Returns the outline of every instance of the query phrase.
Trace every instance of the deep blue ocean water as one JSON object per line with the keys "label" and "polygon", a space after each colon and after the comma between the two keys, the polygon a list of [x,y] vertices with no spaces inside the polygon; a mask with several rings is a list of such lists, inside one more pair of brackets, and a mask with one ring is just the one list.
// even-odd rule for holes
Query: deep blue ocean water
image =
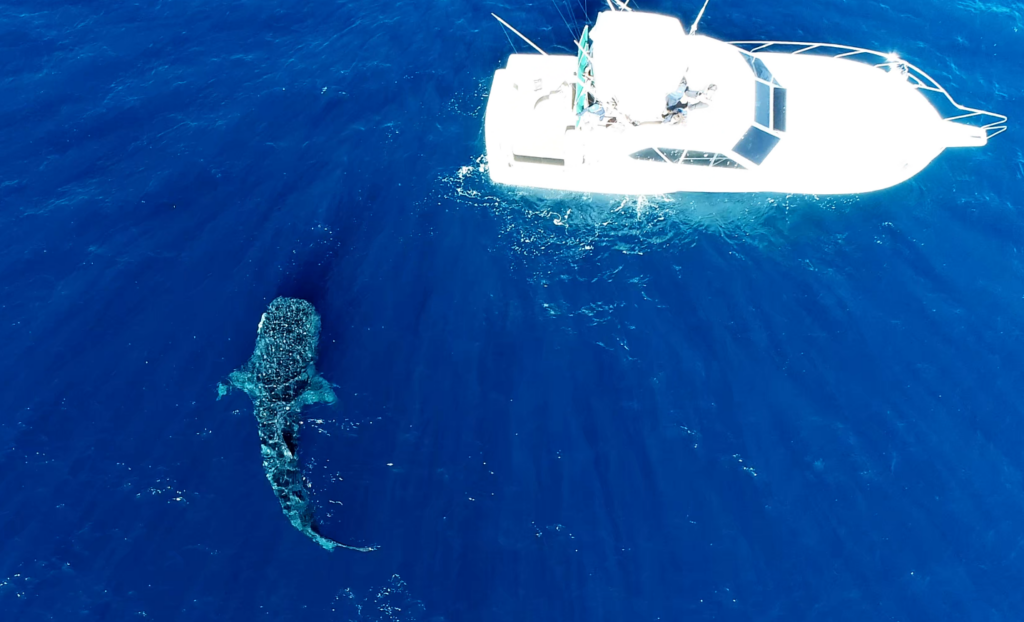
{"label": "deep blue ocean water", "polygon": [[[54,2],[5,0],[0,11],[0,619],[9,620],[619,621],[1024,620],[1024,200],[1018,119],[1024,118],[1024,6],[1017,2],[711,2],[701,30],[724,39],[820,40],[899,52],[939,80],[962,103],[1010,115],[1010,130],[983,149],[947,151],[914,180],[887,191],[847,198],[689,195],[621,198],[531,194],[492,186],[483,167],[483,110],[491,77],[513,48],[489,13],[497,12],[549,51],[572,53],[570,31],[594,20],[600,3],[393,3],[229,1]],[[250,356],[260,315],[274,295],[311,299],[324,317],[319,370],[337,386],[338,406],[309,408],[300,448],[324,533],[345,543],[380,546],[373,553],[322,550],[287,524],[264,476],[251,404],[241,393],[216,402],[215,385]],[[693,18],[701,4],[644,0],[640,7]]]}

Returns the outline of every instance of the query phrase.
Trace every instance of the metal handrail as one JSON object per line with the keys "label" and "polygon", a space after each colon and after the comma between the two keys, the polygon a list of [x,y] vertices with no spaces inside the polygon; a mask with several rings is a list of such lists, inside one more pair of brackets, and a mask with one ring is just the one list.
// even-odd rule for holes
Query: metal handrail
{"label": "metal handrail", "polygon": [[[824,52],[834,58],[850,58],[889,71],[898,71],[904,74],[915,88],[942,94],[961,114],[943,116],[943,120],[956,121],[970,118],[981,121],[990,120],[986,123],[977,127],[985,132],[987,140],[1007,130],[1007,116],[1000,114],[964,106],[956,102],[948,92],[924,71],[910,63],[894,55],[858,47],[826,43],[775,41],[734,41],[729,43],[751,54],[764,51],[773,47],[782,47],[793,48],[788,53],[794,55],[811,51]],[[783,49],[775,53],[786,53]]]}

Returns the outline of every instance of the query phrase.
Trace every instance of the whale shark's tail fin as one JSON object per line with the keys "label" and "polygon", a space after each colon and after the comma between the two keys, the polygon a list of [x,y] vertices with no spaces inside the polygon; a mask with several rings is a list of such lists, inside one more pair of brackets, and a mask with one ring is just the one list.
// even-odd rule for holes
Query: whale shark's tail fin
{"label": "whale shark's tail fin", "polygon": [[377,550],[377,546],[363,547],[358,547],[340,543],[325,537],[316,532],[313,528],[303,530],[306,535],[328,551],[332,551],[336,548],[342,548],[362,552],[371,552]]}
{"label": "whale shark's tail fin", "polygon": [[334,543],[339,547],[360,552],[371,552],[377,550],[378,547],[374,546],[364,547],[357,547],[343,544],[339,543]]}

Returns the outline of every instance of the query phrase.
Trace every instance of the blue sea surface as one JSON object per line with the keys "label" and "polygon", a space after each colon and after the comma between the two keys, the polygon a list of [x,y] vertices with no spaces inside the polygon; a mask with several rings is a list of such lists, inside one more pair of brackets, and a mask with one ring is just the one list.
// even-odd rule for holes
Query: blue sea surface
{"label": "blue sea surface", "polygon": [[[727,40],[771,39],[825,41],[897,52],[930,73],[962,103],[1010,115],[1010,129],[983,148],[948,150],[913,180],[886,191],[851,197],[689,194],[622,198],[527,192],[492,185],[483,156],[484,107],[493,73],[522,42],[505,34],[489,13],[499,14],[549,52],[574,53],[572,38],[604,5],[584,1],[389,3],[248,0],[0,1],[0,620],[87,620],[459,622],[820,621],[1018,621],[1024,619],[1024,170],[1018,119],[1024,119],[1024,4],[1012,1],[798,2],[712,1],[700,25],[704,33]],[[309,407],[298,448],[324,535],[376,552],[326,552],[289,525],[264,475],[252,404],[239,393],[217,402],[216,385],[251,355],[262,310],[276,295],[304,296],[323,314],[319,371],[336,386],[338,405]],[[640,1],[641,8],[693,19],[701,2]],[[867,107],[886,105],[850,85]]]}

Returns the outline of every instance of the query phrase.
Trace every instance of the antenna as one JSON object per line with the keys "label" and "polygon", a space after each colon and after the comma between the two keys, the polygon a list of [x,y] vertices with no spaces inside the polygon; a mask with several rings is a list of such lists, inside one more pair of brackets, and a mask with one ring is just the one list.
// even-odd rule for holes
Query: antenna
{"label": "antenna", "polygon": [[691,35],[695,34],[699,22],[704,13],[707,6],[710,0],[705,0],[705,1],[696,19],[691,26],[689,33]]}
{"label": "antenna", "polygon": [[612,11],[618,10],[625,11],[631,11],[632,9],[627,6],[630,0],[625,0],[624,2],[621,0],[607,0],[609,7]]}
{"label": "antenna", "polygon": [[510,30],[517,35],[541,54],[547,56],[547,53],[540,48],[521,33],[495,14],[491,13],[493,17]]}

